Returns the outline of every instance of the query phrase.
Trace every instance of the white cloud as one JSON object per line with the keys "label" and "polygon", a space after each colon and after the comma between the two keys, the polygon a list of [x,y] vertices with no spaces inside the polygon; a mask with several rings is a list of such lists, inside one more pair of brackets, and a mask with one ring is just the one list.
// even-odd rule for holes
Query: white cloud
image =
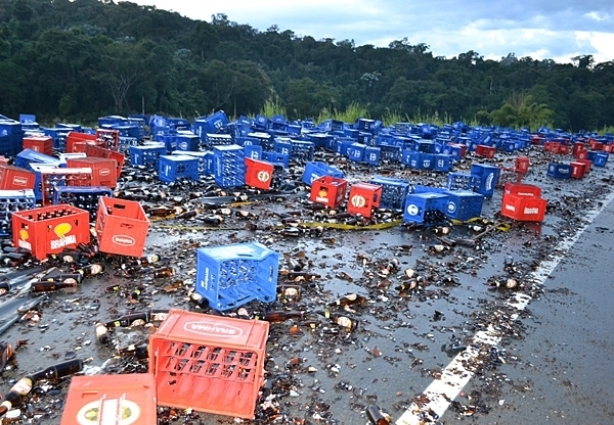
{"label": "white cloud", "polygon": [[487,58],[499,59],[512,52],[518,57],[530,56],[536,59],[551,59],[568,63],[571,57],[581,54],[592,54],[597,62],[614,60],[614,18],[611,0],[533,0],[529,2],[511,2],[507,0],[491,0],[487,2],[480,0],[415,0],[401,2],[397,0],[340,0],[333,2],[326,0],[264,0],[248,2],[228,0],[224,2],[183,0],[132,0],[136,4],[147,5],[153,4],[159,9],[172,10],[194,19],[211,21],[211,15],[225,13],[230,21],[248,25],[262,32],[276,24],[281,31],[289,30],[299,37],[310,36],[316,39],[331,38],[337,41],[354,40],[357,46],[369,44],[386,48],[390,42],[406,38],[410,44],[426,43],[435,56],[452,57],[472,49]]}

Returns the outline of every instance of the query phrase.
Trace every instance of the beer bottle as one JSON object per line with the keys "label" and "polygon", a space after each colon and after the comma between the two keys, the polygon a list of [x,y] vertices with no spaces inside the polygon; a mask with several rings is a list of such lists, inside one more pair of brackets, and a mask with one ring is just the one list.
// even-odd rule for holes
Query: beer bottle
{"label": "beer bottle", "polygon": [[173,268],[169,267],[165,267],[158,269],[154,270],[154,278],[161,278],[170,277],[175,275],[175,271]]}
{"label": "beer bottle", "polygon": [[96,337],[99,343],[104,344],[108,342],[110,337],[108,333],[108,328],[105,323],[97,322],[95,326],[95,329]]}
{"label": "beer bottle", "polygon": [[80,372],[83,368],[83,363],[81,359],[74,359],[53,365],[32,374],[30,376],[35,383],[41,380],[45,380],[55,382],[64,377]]}
{"label": "beer bottle", "polygon": [[104,267],[100,264],[90,264],[83,267],[76,269],[75,272],[80,274],[84,277],[87,277],[102,274],[104,270]]}
{"label": "beer bottle", "polygon": [[2,342],[0,342],[0,372],[4,370],[5,367],[14,354],[14,350],[10,343]]}
{"label": "beer bottle", "polygon": [[265,313],[262,318],[262,320],[267,321],[271,323],[280,323],[290,319],[294,320],[298,319],[299,320],[303,320],[305,313],[302,311],[271,311]]}
{"label": "beer bottle", "polygon": [[138,360],[143,360],[148,358],[149,354],[148,350],[149,346],[147,342],[144,342],[139,344],[132,344],[124,348],[121,348],[118,350],[118,354],[123,357],[133,357]]}
{"label": "beer bottle", "polygon": [[4,416],[9,410],[18,405],[22,402],[24,397],[28,395],[31,391],[33,387],[34,381],[30,376],[23,377],[12,386],[8,393],[4,394],[4,398],[0,404],[0,418]]}
{"label": "beer bottle", "polygon": [[378,406],[372,405],[367,408],[366,414],[371,424],[376,425],[390,425],[390,420],[388,416],[383,414],[380,410]]}
{"label": "beer bottle", "polygon": [[76,289],[78,285],[77,279],[69,279],[60,282],[52,281],[39,281],[32,284],[31,288],[31,292],[34,293],[52,292],[61,289],[67,289],[69,288]]}

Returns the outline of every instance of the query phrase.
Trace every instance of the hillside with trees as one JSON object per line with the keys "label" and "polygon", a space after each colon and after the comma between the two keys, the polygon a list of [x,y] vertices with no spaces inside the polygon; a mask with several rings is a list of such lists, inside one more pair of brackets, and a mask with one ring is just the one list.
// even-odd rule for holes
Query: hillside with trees
{"label": "hillside with trees", "polygon": [[351,105],[361,105],[370,118],[410,120],[439,117],[452,121],[534,128],[545,125],[572,131],[602,129],[614,125],[614,62],[596,63],[591,55],[576,56],[573,64],[558,64],[551,60],[536,60],[529,57],[518,58],[512,53],[498,61],[484,59],[477,51],[469,50],[450,59],[435,56],[424,43],[412,44],[406,39],[398,40],[383,48],[370,45],[356,46],[352,40],[316,39],[309,36],[299,37],[289,30],[281,31],[275,25],[264,32],[230,20],[223,14],[213,16],[211,22],[191,20],[176,13],[126,2],[87,0],[0,0],[0,114],[16,117],[20,113],[34,113],[41,120],[61,119],[86,122],[105,114],[157,113],[190,118],[222,109],[230,116],[253,115],[261,111],[266,102],[278,105],[290,119],[313,118],[343,110]]}

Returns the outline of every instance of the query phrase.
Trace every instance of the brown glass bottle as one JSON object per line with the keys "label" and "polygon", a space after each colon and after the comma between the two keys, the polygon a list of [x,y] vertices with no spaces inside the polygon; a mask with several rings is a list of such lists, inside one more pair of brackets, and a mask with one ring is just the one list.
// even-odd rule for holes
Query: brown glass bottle
{"label": "brown glass bottle", "polygon": [[29,376],[25,376],[15,383],[11,388],[4,396],[2,402],[0,405],[0,417],[4,416],[7,412],[22,402],[24,397],[28,395],[32,389],[34,384],[34,380]]}
{"label": "brown glass bottle", "polygon": [[271,311],[263,314],[262,320],[267,321],[273,323],[280,323],[290,319],[295,320],[301,320],[305,317],[305,313],[301,311]]}
{"label": "brown glass bottle", "polygon": [[389,425],[390,421],[386,415],[382,414],[378,406],[372,405],[367,408],[366,414],[371,424],[376,425]]}
{"label": "brown glass bottle", "polygon": [[31,292],[34,293],[52,292],[60,289],[77,288],[79,282],[75,279],[69,279],[60,282],[52,281],[39,281],[32,284],[31,288]]}
{"label": "brown glass bottle", "polygon": [[30,376],[34,382],[45,380],[55,382],[64,377],[80,372],[83,368],[83,363],[81,359],[74,359],[67,361],[50,366],[40,371],[30,374]]}

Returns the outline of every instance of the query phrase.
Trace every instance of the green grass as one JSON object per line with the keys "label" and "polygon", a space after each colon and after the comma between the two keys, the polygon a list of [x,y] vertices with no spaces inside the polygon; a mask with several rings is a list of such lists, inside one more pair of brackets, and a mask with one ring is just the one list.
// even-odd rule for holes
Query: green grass
{"label": "green grass", "polygon": [[272,100],[274,99],[268,99],[263,106],[260,112],[260,114],[269,118],[272,118],[273,116],[280,115],[286,116],[286,109],[280,104],[278,99]]}

